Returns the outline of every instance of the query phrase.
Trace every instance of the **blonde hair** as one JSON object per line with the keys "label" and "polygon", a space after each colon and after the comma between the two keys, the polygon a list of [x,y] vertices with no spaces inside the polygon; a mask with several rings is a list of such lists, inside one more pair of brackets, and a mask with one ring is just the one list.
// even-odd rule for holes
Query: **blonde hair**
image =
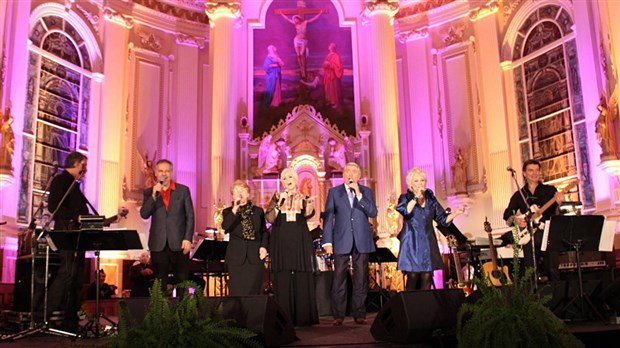
{"label": "blonde hair", "polygon": [[230,189],[232,195],[233,191],[234,193],[235,188],[240,187],[243,189],[247,190],[248,194],[251,192],[249,186],[245,181],[241,180],[238,179],[233,182]]}
{"label": "blonde hair", "polygon": [[283,170],[282,171],[280,175],[280,181],[282,181],[285,176],[289,174],[292,174],[296,182],[299,182],[299,178],[297,173],[293,168],[289,167],[288,167]]}
{"label": "blonde hair", "polygon": [[406,175],[406,183],[408,188],[412,187],[412,183],[414,176],[419,176],[427,180],[427,176],[425,172],[421,169],[417,167],[414,167],[409,170]]}

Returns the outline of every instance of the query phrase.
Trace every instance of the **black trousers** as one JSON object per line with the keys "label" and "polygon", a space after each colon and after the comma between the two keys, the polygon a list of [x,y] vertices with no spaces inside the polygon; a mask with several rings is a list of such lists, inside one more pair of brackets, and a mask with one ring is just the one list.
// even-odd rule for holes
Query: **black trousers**
{"label": "black trousers", "polygon": [[351,304],[351,315],[355,318],[366,318],[365,302],[368,289],[368,265],[369,255],[366,253],[359,253],[354,245],[350,254],[334,254],[335,269],[332,287],[332,313],[334,318],[339,319],[344,318],[346,314],[347,296],[347,275],[349,258],[351,258],[353,273],[352,278],[353,286]]}
{"label": "black trousers", "polygon": [[165,249],[159,252],[151,251],[151,263],[153,270],[154,276],[162,281],[162,288],[166,288],[170,272],[174,275],[172,284],[177,284],[187,280],[189,276],[189,254],[185,255],[182,251],[172,251],[167,244]]}
{"label": "black trousers", "polygon": [[60,264],[58,272],[51,285],[49,291],[47,313],[49,317],[53,311],[60,310],[65,310],[63,325],[67,329],[76,329],[79,322],[78,311],[81,307],[82,291],[82,287],[84,279],[85,256],[85,252],[63,251],[59,251]]}

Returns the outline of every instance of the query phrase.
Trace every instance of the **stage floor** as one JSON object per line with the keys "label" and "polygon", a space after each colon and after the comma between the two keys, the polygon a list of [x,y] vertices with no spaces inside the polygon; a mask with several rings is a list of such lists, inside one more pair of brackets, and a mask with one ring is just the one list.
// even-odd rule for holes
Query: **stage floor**
{"label": "stage floor", "polygon": [[[310,327],[296,328],[297,340],[282,347],[319,347],[328,348],[332,347],[393,348],[418,347],[432,347],[432,344],[401,344],[375,341],[370,332],[370,328],[376,313],[369,313],[367,325],[358,325],[354,323],[352,318],[346,318],[343,326],[337,327],[332,326],[332,317],[320,317],[320,324]],[[569,329],[588,347],[608,347],[616,345],[620,337],[620,324],[606,324],[599,322],[567,322]],[[39,348],[72,346],[77,347],[104,347],[107,342],[108,337],[79,339],[72,343],[70,338],[38,334],[9,343],[11,347],[18,347]],[[13,333],[2,330],[3,335]],[[448,344],[443,347],[455,346]]]}

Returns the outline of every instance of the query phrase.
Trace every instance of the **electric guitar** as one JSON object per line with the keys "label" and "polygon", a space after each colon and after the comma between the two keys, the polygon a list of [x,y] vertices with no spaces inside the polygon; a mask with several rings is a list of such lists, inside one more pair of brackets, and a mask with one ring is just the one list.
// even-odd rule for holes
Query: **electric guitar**
{"label": "electric guitar", "polygon": [[482,265],[484,275],[488,282],[489,282],[494,286],[500,286],[504,285],[501,279],[505,275],[505,284],[508,285],[512,284],[509,275],[509,271],[507,266],[498,267],[496,250],[494,245],[494,241],[492,235],[492,231],[491,224],[489,223],[487,218],[485,218],[484,227],[485,233],[486,231],[488,235],[489,245],[491,256],[491,261],[487,262]]}
{"label": "electric guitar", "polygon": [[457,249],[458,243],[456,237],[453,235],[449,235],[445,238],[447,238],[448,246],[451,248],[455,266],[455,270],[457,275],[457,282],[456,286],[464,291],[466,297],[473,293],[473,291],[468,281],[463,280],[462,267],[460,262],[460,258]]}
{"label": "electric guitar", "polygon": [[120,207],[116,215],[104,219],[104,226],[108,226],[112,223],[116,222],[122,218],[126,218],[129,212],[127,208],[125,207]]}
{"label": "electric guitar", "polygon": [[[520,214],[520,216],[524,216],[531,215],[532,222],[536,226],[533,230],[532,234],[544,229],[544,223],[541,223],[540,220],[542,216],[556,201],[553,197],[540,208],[536,205],[532,205],[530,208],[530,212],[526,214]],[[531,239],[531,235],[527,227],[526,227],[519,231],[518,240],[518,245],[524,245],[528,243]],[[561,193],[566,193],[578,184],[580,180],[575,180],[570,183],[560,191],[557,191]]]}

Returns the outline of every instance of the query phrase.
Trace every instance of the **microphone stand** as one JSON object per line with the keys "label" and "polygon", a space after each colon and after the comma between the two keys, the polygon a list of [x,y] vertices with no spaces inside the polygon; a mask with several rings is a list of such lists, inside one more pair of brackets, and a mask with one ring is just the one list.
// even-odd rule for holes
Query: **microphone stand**
{"label": "microphone stand", "polygon": [[[29,328],[13,335],[2,337],[2,341],[7,341],[11,342],[40,332],[61,335],[71,336],[71,334],[60,330],[52,329],[48,327],[47,309],[47,304],[48,298],[47,294],[48,290],[49,258],[49,244],[46,243],[44,275],[44,282],[43,317],[43,321],[40,325],[35,325],[35,266],[36,254],[38,247],[36,242],[40,239],[44,232],[49,226],[55,213],[53,214],[45,224],[40,235],[35,239],[36,227],[36,217],[42,213],[45,196],[48,195],[52,180],[57,176],[58,167],[56,165],[53,172],[49,177],[44,191],[37,209],[33,214],[28,229],[30,235],[31,253],[31,272],[30,293],[31,297],[30,308],[30,321]],[[26,235],[26,239],[30,236]]]}
{"label": "microphone stand", "polygon": [[511,176],[514,181],[518,191],[523,201],[527,208],[527,213],[525,216],[527,226],[526,227],[530,236],[530,240],[532,252],[532,256],[534,275],[534,289],[537,294],[538,292],[538,277],[536,257],[536,252],[535,243],[533,232],[533,223],[531,217],[530,211],[531,207],[521,189],[515,174],[517,173],[513,170],[511,170]]}
{"label": "microphone stand", "polygon": [[[37,241],[44,237],[50,232],[49,227],[54,218],[62,206],[64,202],[73,189],[79,181],[83,178],[84,173],[82,170],[77,178],[75,178],[59,202],[56,208],[42,229],[41,233],[37,237]],[[47,315],[47,303],[48,281],[46,276],[45,283],[45,303],[46,305],[44,309],[44,322],[43,324],[46,329],[53,333],[69,337],[75,337],[77,336],[73,333],[52,328],[48,328]],[[49,242],[47,242],[46,253],[46,260],[49,258],[49,248],[50,250]],[[46,261],[46,271],[47,273],[48,261]],[[73,274],[72,270],[69,274]],[[65,317],[67,314],[65,312]],[[73,264],[70,266],[73,267]],[[79,241],[79,234],[78,239]]]}

